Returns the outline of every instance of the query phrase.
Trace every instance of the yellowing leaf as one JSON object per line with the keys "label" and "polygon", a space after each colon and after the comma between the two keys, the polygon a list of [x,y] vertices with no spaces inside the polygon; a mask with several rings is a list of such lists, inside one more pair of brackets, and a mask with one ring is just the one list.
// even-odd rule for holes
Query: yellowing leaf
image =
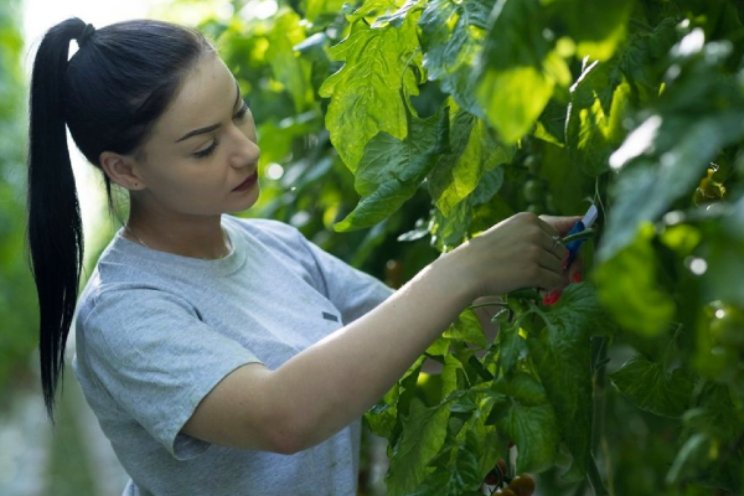
{"label": "yellowing leaf", "polygon": [[355,171],[362,157],[365,146],[378,133],[383,132],[399,140],[404,140],[408,133],[407,116],[407,97],[418,94],[419,70],[421,56],[416,26],[419,12],[410,12],[400,24],[389,23],[377,28],[370,27],[362,18],[353,23],[348,37],[330,49],[331,59],[346,62],[338,71],[325,80],[320,89],[320,95],[331,99],[326,116],[326,125],[330,133],[331,140],[342,159],[350,170]]}

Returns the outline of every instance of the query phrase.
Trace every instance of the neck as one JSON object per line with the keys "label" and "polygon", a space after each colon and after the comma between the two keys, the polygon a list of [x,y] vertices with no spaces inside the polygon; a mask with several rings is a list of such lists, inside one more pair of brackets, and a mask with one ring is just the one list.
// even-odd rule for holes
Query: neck
{"label": "neck", "polygon": [[153,249],[188,257],[206,259],[217,259],[226,256],[230,249],[229,239],[221,226],[221,215],[205,216],[179,216],[148,213],[146,217],[133,203],[124,233],[127,238]]}

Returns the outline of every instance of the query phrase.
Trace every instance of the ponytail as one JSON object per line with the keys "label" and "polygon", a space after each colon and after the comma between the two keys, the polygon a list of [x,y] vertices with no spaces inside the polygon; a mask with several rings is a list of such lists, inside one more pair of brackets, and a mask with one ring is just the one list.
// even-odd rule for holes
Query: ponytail
{"label": "ponytail", "polygon": [[[65,344],[75,311],[84,251],[80,211],[67,144],[66,129],[89,162],[100,169],[99,156],[105,151],[127,154],[135,152],[174,97],[185,76],[201,56],[214,50],[200,32],[173,24],[151,20],[134,20],[113,24],[96,30],[76,17],[59,23],[48,31],[38,49],[32,73],[30,104],[30,133],[28,161],[28,233],[32,270],[37,288],[40,313],[40,357],[42,390],[49,417],[53,421],[55,392],[64,367]],[[69,43],[75,38],[81,48],[68,60]],[[104,174],[109,203],[112,204],[110,179]]]}
{"label": "ponytail", "polygon": [[47,32],[39,47],[33,67],[30,98],[30,118],[28,168],[28,235],[33,275],[36,283],[40,315],[39,330],[40,339],[39,350],[43,396],[49,417],[53,420],[55,390],[63,371],[65,345],[75,308],[83,258],[84,246],[80,212],[74,177],[68,150],[63,105],[64,78],[68,63],[69,41],[83,35],[87,24],[75,18],[60,23]]}

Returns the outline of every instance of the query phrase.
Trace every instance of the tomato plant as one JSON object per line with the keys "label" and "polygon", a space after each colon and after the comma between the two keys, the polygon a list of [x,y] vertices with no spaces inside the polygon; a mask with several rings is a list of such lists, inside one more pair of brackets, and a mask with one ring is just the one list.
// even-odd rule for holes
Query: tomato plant
{"label": "tomato plant", "polygon": [[[202,27],[213,34],[251,101],[259,125],[263,173],[276,179],[265,187],[259,215],[271,215],[295,224],[323,246],[380,275],[389,259],[397,281],[406,279],[431,260],[517,211],[528,210],[559,215],[579,215],[596,202],[602,215],[581,252],[586,281],[569,286],[555,305],[543,305],[538,291],[524,290],[501,296],[497,338],[487,340],[472,310],[466,310],[365,417],[371,429],[389,440],[390,467],[386,480],[388,494],[477,494],[499,458],[508,457],[516,473],[536,473],[541,494],[712,494],[741,494],[744,489],[744,378],[742,374],[744,290],[744,63],[744,6],[736,0],[406,0],[298,0],[282,6],[272,18],[251,17],[251,5],[236,1],[231,19],[208,19]],[[418,380],[424,360],[440,363],[438,380]]]}

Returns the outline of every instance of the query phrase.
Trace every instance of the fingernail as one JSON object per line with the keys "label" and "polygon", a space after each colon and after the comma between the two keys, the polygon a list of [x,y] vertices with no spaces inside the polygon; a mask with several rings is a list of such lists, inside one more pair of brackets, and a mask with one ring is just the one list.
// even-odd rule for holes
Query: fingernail
{"label": "fingernail", "polygon": [[549,306],[555,304],[559,299],[561,295],[562,291],[560,290],[553,290],[544,296],[542,301],[544,306]]}
{"label": "fingernail", "polygon": [[578,271],[574,273],[571,278],[574,283],[580,283],[582,280],[582,274]]}

